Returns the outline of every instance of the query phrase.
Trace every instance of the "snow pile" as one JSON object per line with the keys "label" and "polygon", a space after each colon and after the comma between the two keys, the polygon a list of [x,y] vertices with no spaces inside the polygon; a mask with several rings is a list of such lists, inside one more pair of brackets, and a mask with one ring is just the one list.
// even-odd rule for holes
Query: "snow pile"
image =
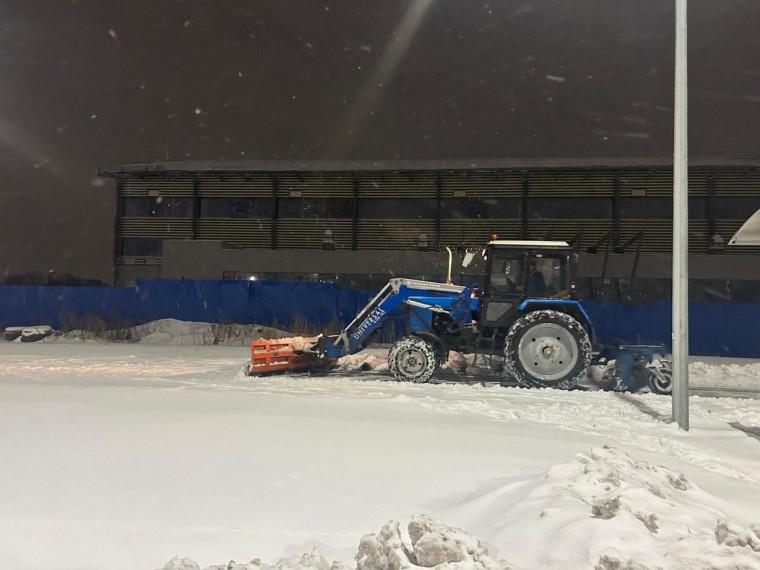
{"label": "snow pile", "polygon": [[379,349],[365,349],[359,353],[342,357],[338,361],[338,367],[343,370],[350,371],[386,371],[388,368],[388,361],[387,350]]}
{"label": "snow pile", "polygon": [[713,569],[760,568],[760,525],[731,521],[722,511],[725,501],[702,491],[681,473],[634,459],[625,452],[604,446],[578,455],[571,462],[554,466],[527,493],[523,484],[512,484],[504,488],[511,504],[499,517],[503,523],[493,541],[508,546],[510,559],[529,568],[598,568],[603,569],[708,568]]}
{"label": "snow pile", "polygon": [[[489,556],[487,549],[474,537],[463,530],[451,527],[426,515],[412,517],[407,530],[412,545],[405,543],[401,535],[400,526],[397,521],[390,521],[383,526],[378,533],[368,534],[361,538],[355,558],[355,570],[413,570],[423,568],[434,568],[438,570],[509,570],[510,566],[502,562],[498,562]],[[263,564],[258,558],[242,565],[232,561],[226,564],[208,566],[203,570],[350,570],[350,565],[337,561],[331,563],[315,549],[312,553],[296,557],[282,558],[272,565]],[[175,557],[165,564],[162,570],[200,570],[200,566],[191,559]]]}
{"label": "snow pile", "polygon": [[442,366],[456,373],[462,374],[466,373],[468,365],[472,365],[474,363],[468,361],[464,354],[454,351],[449,351],[447,361]]}
{"label": "snow pile", "polygon": [[316,343],[321,336],[317,336],[309,337],[298,336],[292,337],[271,337],[281,341],[290,344],[295,352],[301,352],[307,351]]}
{"label": "snow pile", "polygon": [[397,570],[421,568],[435,568],[439,570],[497,570],[508,567],[495,561],[477,539],[463,530],[451,527],[426,515],[422,515],[413,518],[409,524],[408,531],[411,542],[411,549],[402,539],[398,521],[390,521],[376,534],[368,534],[361,539],[356,557],[356,570]]}
{"label": "snow pile", "polygon": [[236,346],[246,346],[253,340],[264,338],[281,338],[287,335],[284,331],[257,324],[209,323],[182,321],[174,319],[161,319],[130,327],[108,330],[74,330],[62,333],[58,332],[43,341],[58,343],[96,341],[127,342],[138,342],[142,344],[180,346],[213,345]]}

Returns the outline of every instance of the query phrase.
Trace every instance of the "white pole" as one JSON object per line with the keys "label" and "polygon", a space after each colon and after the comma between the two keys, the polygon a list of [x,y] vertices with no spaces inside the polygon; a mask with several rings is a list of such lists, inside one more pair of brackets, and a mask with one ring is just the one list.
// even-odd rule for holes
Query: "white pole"
{"label": "white pole", "polygon": [[680,428],[689,430],[688,333],[688,102],[687,79],[687,0],[675,0],[676,14],[674,126],[673,250],[672,289],[673,355],[673,381],[672,408],[673,418]]}

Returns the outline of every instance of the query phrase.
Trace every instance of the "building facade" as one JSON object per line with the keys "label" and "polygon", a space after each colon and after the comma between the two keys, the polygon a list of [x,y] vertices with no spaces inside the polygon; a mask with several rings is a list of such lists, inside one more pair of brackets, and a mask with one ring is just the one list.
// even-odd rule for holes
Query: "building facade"
{"label": "building facade", "polygon": [[[117,200],[114,261],[116,284],[127,284],[141,278],[221,279],[226,278],[338,279],[354,286],[374,286],[375,282],[400,274],[439,279],[445,273],[447,258],[440,253],[447,244],[457,250],[480,246],[494,233],[503,238],[563,239],[573,241],[583,255],[582,266],[590,278],[668,280],[672,233],[672,167],[655,161],[564,161],[349,162],[171,162],[122,166],[103,173],[116,178]],[[728,248],[726,243],[743,222],[760,207],[760,161],[692,161],[689,180],[690,248],[694,278],[718,283],[725,280],[760,281],[759,248]]]}

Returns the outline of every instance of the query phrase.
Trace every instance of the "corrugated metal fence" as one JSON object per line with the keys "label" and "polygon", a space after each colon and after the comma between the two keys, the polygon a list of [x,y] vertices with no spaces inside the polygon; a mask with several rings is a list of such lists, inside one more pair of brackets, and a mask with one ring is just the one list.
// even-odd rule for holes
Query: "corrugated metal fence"
{"label": "corrugated metal fence", "polygon": [[[276,324],[286,328],[299,318],[320,329],[336,319],[345,324],[366,304],[372,292],[345,290],[336,285],[281,282],[162,280],[145,280],[130,288],[85,287],[0,286],[0,326],[49,324],[57,328],[68,328],[85,322],[87,318],[96,316],[107,326],[122,326],[126,323],[137,324],[161,318],[172,318],[189,321]],[[692,304],[690,308],[690,349],[692,354],[743,357],[760,357],[760,304]],[[585,303],[601,342],[616,340],[631,343],[670,343],[671,309],[669,302],[657,302],[644,305]]]}

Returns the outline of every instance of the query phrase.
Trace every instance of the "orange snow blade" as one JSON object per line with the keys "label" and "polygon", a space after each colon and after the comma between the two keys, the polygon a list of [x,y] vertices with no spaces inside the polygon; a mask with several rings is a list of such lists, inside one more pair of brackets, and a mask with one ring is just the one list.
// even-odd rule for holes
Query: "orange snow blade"
{"label": "orange snow blade", "polygon": [[291,342],[286,339],[280,340],[261,339],[251,342],[251,361],[249,371],[249,375],[261,375],[279,372],[311,369],[312,359],[309,354],[296,352]]}

